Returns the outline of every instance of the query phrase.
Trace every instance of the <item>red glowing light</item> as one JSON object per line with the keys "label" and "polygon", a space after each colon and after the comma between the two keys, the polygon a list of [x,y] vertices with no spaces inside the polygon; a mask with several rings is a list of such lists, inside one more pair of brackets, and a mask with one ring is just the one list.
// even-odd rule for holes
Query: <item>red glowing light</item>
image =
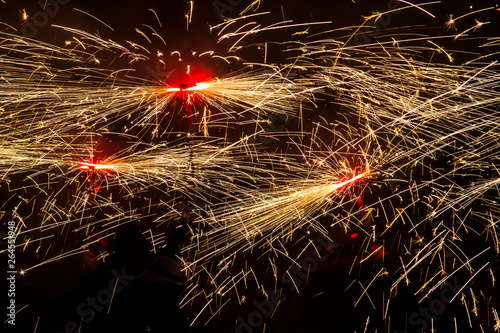
{"label": "red glowing light", "polygon": [[167,92],[172,92],[191,91],[197,91],[206,89],[210,87],[210,84],[205,82],[200,82],[202,83],[197,83],[193,86],[185,88],[176,88],[172,87],[167,89]]}
{"label": "red glowing light", "polygon": [[363,178],[365,175],[365,173],[361,173],[361,174],[355,176],[345,181],[333,184],[334,188],[337,189],[341,188],[358,180],[359,179]]}
{"label": "red glowing light", "polygon": [[[164,81],[167,87],[172,87],[174,92],[188,89],[192,91],[199,90],[201,89],[196,86],[200,84],[198,83],[207,82],[212,78],[215,77],[215,74],[210,66],[202,62],[201,63],[199,58],[197,61],[193,59],[189,60],[187,58],[176,64],[172,64],[169,66],[172,70]],[[186,52],[184,52],[187,57]]]}
{"label": "red glowing light", "polygon": [[85,170],[97,170],[112,171],[116,171],[116,166],[108,164],[100,164],[84,162],[80,162],[80,169]]}

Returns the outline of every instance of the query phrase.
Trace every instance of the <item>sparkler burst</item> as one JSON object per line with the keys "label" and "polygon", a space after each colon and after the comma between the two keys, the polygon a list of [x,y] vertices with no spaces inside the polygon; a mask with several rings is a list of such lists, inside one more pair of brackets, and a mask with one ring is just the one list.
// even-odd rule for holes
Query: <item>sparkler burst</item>
{"label": "sparkler burst", "polygon": [[[498,292],[499,218],[500,76],[496,61],[498,38],[476,36],[491,23],[481,18],[497,11],[494,7],[475,8],[449,17],[443,35],[428,34],[424,25],[394,28],[389,18],[419,15],[424,20],[438,20],[433,9],[437,3],[389,2],[388,8],[345,27],[320,15],[313,21],[289,20],[286,6],[266,13],[259,0],[241,8],[242,15],[201,29],[197,20],[197,1],[190,1],[182,31],[167,31],[160,11],[148,10],[150,22],[134,29],[136,34],[122,41],[108,22],[88,11],[74,10],[100,27],[83,29],[53,22],[50,28],[58,38],[27,37],[6,21],[0,34],[0,180],[2,221],[16,221],[16,246],[20,288],[47,286],[44,276],[36,282],[32,278],[53,268],[63,271],[72,261],[86,268],[61,274],[75,285],[98,273],[117,257],[112,244],[124,226],[134,224],[146,239],[149,252],[156,254],[175,245],[174,233],[186,229],[186,239],[177,255],[187,287],[180,302],[193,331],[204,331],[211,325],[215,331],[322,331],[336,327],[341,331],[498,331]],[[68,320],[41,313],[37,302],[38,290],[18,302],[31,308],[19,310],[16,316],[26,318],[25,330],[52,329]],[[448,43],[470,42],[469,35],[482,53],[452,51]],[[193,48],[176,41],[194,31],[207,40]],[[96,331],[103,319],[92,320],[78,313],[79,327]],[[31,23],[29,10],[23,10],[23,24]],[[143,73],[153,63],[157,64],[155,75]],[[215,1],[216,14],[222,17],[222,7]],[[50,304],[60,298],[43,294]]]}

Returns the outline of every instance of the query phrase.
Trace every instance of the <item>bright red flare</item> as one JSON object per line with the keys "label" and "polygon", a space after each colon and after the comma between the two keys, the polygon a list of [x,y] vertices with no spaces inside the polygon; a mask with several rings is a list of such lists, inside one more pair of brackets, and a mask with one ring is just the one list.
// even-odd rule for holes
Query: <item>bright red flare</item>
{"label": "bright red flare", "polygon": [[210,86],[210,84],[209,83],[201,82],[202,83],[197,83],[193,86],[186,88],[173,88],[175,87],[169,88],[168,87],[167,92],[171,92],[190,91],[197,91],[209,88]]}
{"label": "bright red flare", "polygon": [[344,187],[344,186],[354,182],[359,179],[364,177],[365,175],[365,173],[361,173],[361,174],[355,176],[343,182],[341,182],[333,184],[334,188],[337,189]]}
{"label": "bright red flare", "polygon": [[84,162],[80,162],[80,169],[85,170],[99,170],[112,171],[116,171],[116,166],[108,164],[99,164]]}

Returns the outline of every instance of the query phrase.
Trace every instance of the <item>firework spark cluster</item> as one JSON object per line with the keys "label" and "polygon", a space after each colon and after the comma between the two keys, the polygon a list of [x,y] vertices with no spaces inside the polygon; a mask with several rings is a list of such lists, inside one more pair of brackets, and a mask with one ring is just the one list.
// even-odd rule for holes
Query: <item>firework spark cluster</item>
{"label": "firework spark cluster", "polygon": [[[17,249],[23,253],[34,247],[38,256],[22,269],[28,273],[62,260],[69,260],[114,237],[116,229],[131,222],[142,227],[154,252],[169,242],[163,228],[179,218],[187,205],[196,214],[180,256],[188,284],[182,306],[189,311],[192,325],[208,323],[232,302],[244,303],[250,292],[268,295],[284,288],[282,278],[298,267],[312,276],[314,272],[299,263],[319,249],[318,238],[334,246],[345,237],[358,240],[345,277],[348,289],[360,289],[354,307],[361,301],[385,309],[376,313],[385,330],[389,330],[399,290],[409,288],[420,303],[459,276],[464,286],[453,295],[468,315],[467,326],[498,329],[498,301],[486,293],[496,288],[497,258],[500,251],[499,226],[500,140],[500,72],[488,51],[459,65],[438,41],[460,39],[470,31],[449,31],[449,35],[408,37],[388,32],[363,46],[351,43],[362,27],[331,28],[332,22],[259,24],[265,13],[230,20],[211,29],[217,47],[225,46],[225,53],[199,49],[194,57],[233,66],[238,69],[188,85],[142,78],[137,72],[138,64],[156,60],[169,71],[167,59],[181,55],[173,49],[169,55],[153,49],[152,39],[168,47],[159,33],[138,31],[147,44],[114,41],[97,34],[68,27],[53,27],[69,40],[60,46],[20,36],[8,29],[0,33],[0,179],[6,198],[2,208],[18,221]],[[260,34],[272,35],[275,31],[287,35],[287,42],[256,42]],[[281,62],[267,62],[270,45],[280,48]],[[257,48],[265,60],[244,59],[249,48]],[[498,45],[497,39],[479,41],[485,51]],[[370,286],[386,278],[388,286],[382,293]],[[364,22],[375,21],[388,13],[376,13]],[[60,247],[55,238],[71,239]],[[473,318],[487,316],[487,325]],[[97,255],[97,260],[105,260],[106,250]],[[418,10],[409,4],[404,12]],[[276,119],[289,126],[276,126]]]}

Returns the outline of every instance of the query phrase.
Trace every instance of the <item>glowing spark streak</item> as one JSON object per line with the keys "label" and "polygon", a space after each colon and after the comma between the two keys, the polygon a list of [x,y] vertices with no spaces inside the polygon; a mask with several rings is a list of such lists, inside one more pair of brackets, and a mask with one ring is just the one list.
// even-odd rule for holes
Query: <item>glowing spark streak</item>
{"label": "glowing spark streak", "polygon": [[365,173],[362,173],[348,180],[343,182],[337,183],[332,184],[332,188],[335,189],[339,189],[349,184],[354,182],[359,179],[364,177],[365,175]]}
{"label": "glowing spark streak", "polygon": [[460,293],[469,283],[469,282],[473,280],[476,275],[480,272],[488,265],[489,265],[489,262],[488,262],[475,273],[462,287],[461,289],[457,291],[455,295],[451,300],[450,302],[454,302],[453,301]]}
{"label": "glowing spark streak", "polygon": [[419,9],[433,18],[435,18],[435,16],[429,12],[425,10],[417,5],[416,5],[404,0],[399,0],[397,1],[402,2],[418,9]]}
{"label": "glowing spark streak", "polygon": [[[288,23],[293,23],[292,20],[283,21],[266,27],[260,28],[262,25],[258,25],[249,31],[238,32],[244,27],[250,24],[256,24],[256,22],[250,23],[240,28],[234,33],[229,33],[220,38],[219,41],[226,38],[235,36],[242,35],[246,36],[250,34],[254,34],[263,31],[275,30],[289,28],[301,27],[305,26],[320,25],[332,24],[333,21],[325,21],[305,23],[301,23],[286,25]],[[282,24],[284,25],[277,25]]]}
{"label": "glowing spark streak", "polygon": [[260,5],[261,0],[254,0],[251,4],[240,13],[240,16],[242,16],[252,9],[254,9],[254,11],[259,10],[257,9],[261,6]]}
{"label": "glowing spark streak", "polygon": [[97,164],[85,162],[80,162],[80,169],[87,170],[112,170],[117,171],[117,166],[108,164]]}
{"label": "glowing spark streak", "polygon": [[[224,228],[227,234],[231,239],[230,243],[225,237],[221,244],[220,241],[220,230],[214,229],[205,234],[210,237],[213,237],[211,245],[219,243],[224,246],[215,252],[225,252],[239,247],[240,252],[242,244],[250,241],[251,246],[257,246],[251,240],[257,235],[271,232],[276,229],[277,225],[285,221],[288,223],[302,219],[312,211],[316,211],[323,202],[334,193],[343,187],[352,183],[365,176],[366,173],[362,173],[345,181],[333,183],[329,183],[305,188],[298,191],[289,190],[283,195],[268,201],[259,200],[261,203],[251,208],[247,206],[227,212],[225,207],[223,213],[220,213],[216,210],[212,211],[214,221],[226,221]],[[214,256],[212,248],[204,248],[197,252],[201,255],[197,262],[203,261]],[[248,203],[252,205],[252,200]]]}
{"label": "glowing spark streak", "polygon": [[151,11],[155,16],[157,20],[160,27],[162,27],[161,22],[157,14],[153,9],[149,9],[149,11]]}
{"label": "glowing spark streak", "polygon": [[222,26],[224,26],[219,32],[217,35],[220,36],[227,27],[236,22],[240,20],[244,20],[255,16],[258,16],[267,15],[271,13],[268,11],[266,12],[258,13],[244,16],[226,21],[210,28],[212,31],[212,29],[216,29]]}
{"label": "glowing spark streak", "polygon": [[496,8],[492,6],[493,7],[489,7],[481,9],[468,13],[465,14],[453,20],[455,22],[460,19],[471,15],[476,14],[480,12],[489,10],[493,10]]}
{"label": "glowing spark streak", "polygon": [[[440,286],[448,279],[449,279],[467,265],[470,265],[470,261],[471,262],[481,255],[491,249],[489,247],[487,248],[468,260],[468,261],[464,263],[454,271],[450,274],[446,276],[437,283],[429,290],[425,296],[421,298],[420,302],[426,298],[426,297]],[[480,269],[482,270],[484,267]],[[458,295],[457,293],[455,296]]]}
{"label": "glowing spark streak", "polygon": [[110,303],[108,307],[107,314],[109,314],[112,303],[115,293],[117,284],[119,280],[119,278],[117,278],[114,286],[113,291],[111,298]]}
{"label": "glowing spark streak", "polygon": [[213,299],[210,299],[209,303],[208,301],[207,303],[200,312],[194,319],[191,323],[190,325],[191,327],[198,318],[207,306],[211,303]]}
{"label": "glowing spark streak", "polygon": [[189,24],[191,24],[192,20],[193,12],[194,2],[192,1],[189,2],[190,6],[190,9],[187,15],[186,14],[187,25],[186,30],[189,30]]}
{"label": "glowing spark streak", "polygon": [[104,25],[108,28],[113,31],[115,31],[114,29],[103,21],[96,17],[82,10],[75,8],[73,8],[74,10],[82,13],[96,20]]}
{"label": "glowing spark streak", "polygon": [[[432,254],[435,247],[431,247],[433,246],[435,240],[439,238],[442,234],[446,233],[444,229],[440,234],[436,235],[432,240],[419,251],[419,253],[421,253],[428,247],[430,248],[428,253],[427,253],[422,257],[418,260],[418,256],[415,256],[409,263],[405,265],[403,263],[404,274],[400,276],[396,282],[392,285],[391,290],[391,291],[395,289],[398,284],[404,279],[408,280],[407,279],[408,274],[416,267],[426,258]],[[412,266],[412,264],[415,260],[415,262]],[[403,260],[400,257],[401,261]]]}
{"label": "glowing spark streak", "polygon": [[76,256],[81,254],[87,252],[87,250],[82,248],[78,248],[73,250],[68,251],[65,253],[61,254],[37,264],[24,270],[26,272],[27,272],[35,268],[49,263],[58,261],[62,259],[68,258],[72,256]]}

